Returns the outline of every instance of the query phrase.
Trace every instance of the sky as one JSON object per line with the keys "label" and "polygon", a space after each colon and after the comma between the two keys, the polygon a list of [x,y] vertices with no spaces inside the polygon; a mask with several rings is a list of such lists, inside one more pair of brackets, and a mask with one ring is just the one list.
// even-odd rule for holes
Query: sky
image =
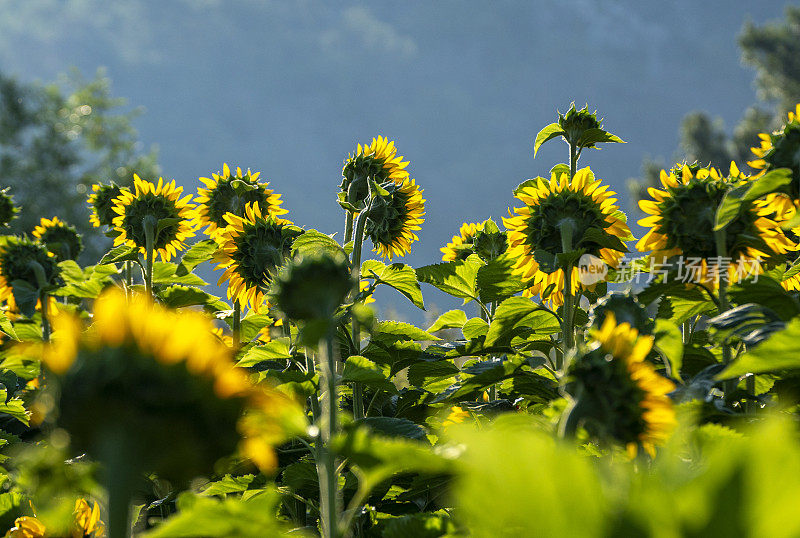
{"label": "sky", "polygon": [[[258,171],[284,199],[289,217],[299,225],[341,235],[344,215],[335,201],[344,157],[379,134],[394,140],[426,198],[426,221],[411,254],[400,260],[415,267],[440,261],[440,249],[465,221],[499,220],[514,204],[512,190],[523,180],[543,174],[567,157],[566,144],[550,141],[533,159],[533,137],[573,101],[597,110],[607,129],[629,143],[585,152],[579,165],[589,166],[621,195],[622,210],[633,211],[626,189],[627,179],[639,175],[644,156],[670,160],[675,154],[681,117],[697,109],[722,119],[730,130],[755,98],[753,71],[740,65],[737,37],[746,19],[758,23],[781,18],[786,2],[729,0],[592,0],[347,2],[244,0],[0,0],[0,70],[28,81],[50,82],[73,66],[90,76],[101,66],[113,82],[113,92],[146,112],[134,122],[144,146],[158,145],[163,175],[194,191],[199,177],[220,170],[224,162]],[[379,306],[397,306],[405,317],[418,317],[390,291],[378,295]],[[426,301],[442,310],[455,305],[430,287],[424,287]]]}

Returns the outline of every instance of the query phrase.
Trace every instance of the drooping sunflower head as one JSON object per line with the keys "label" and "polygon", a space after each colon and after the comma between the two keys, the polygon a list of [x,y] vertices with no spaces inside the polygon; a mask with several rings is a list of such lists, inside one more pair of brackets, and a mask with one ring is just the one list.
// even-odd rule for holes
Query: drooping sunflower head
{"label": "drooping sunflower head", "polygon": [[369,237],[380,256],[391,259],[396,256],[403,256],[411,250],[410,244],[420,239],[414,232],[421,229],[421,225],[424,221],[424,200],[422,196],[423,190],[418,187],[413,179],[406,179],[401,183],[385,183],[381,186],[389,195],[379,195],[374,198],[368,211],[365,226],[365,235]]}
{"label": "drooping sunflower head", "polygon": [[19,210],[14,203],[12,195],[8,194],[9,188],[0,190],[0,229],[8,227],[9,223],[15,218]]}
{"label": "drooping sunflower head", "polygon": [[12,284],[16,281],[23,281],[34,288],[39,289],[44,285],[56,284],[59,280],[60,270],[56,260],[42,244],[33,242],[25,238],[9,237],[0,246],[0,302],[5,301],[15,304],[13,296]]}
{"label": "drooping sunflower head", "polygon": [[41,218],[40,224],[36,226],[32,233],[47,249],[58,261],[75,260],[83,249],[82,240],[75,227],[67,224],[61,220],[56,216],[51,219]]}
{"label": "drooping sunflower head", "polygon": [[121,193],[123,189],[115,184],[112,183],[108,184],[94,184],[92,187],[92,194],[86,199],[91,209],[90,221],[94,227],[113,227],[113,220],[116,215],[114,211],[114,201]]}
{"label": "drooping sunflower head", "polygon": [[[632,239],[624,214],[619,211],[614,194],[587,167],[578,171],[571,180],[566,174],[553,173],[550,182],[538,177],[535,183],[518,189],[516,197],[525,204],[523,208],[515,208],[512,216],[502,219],[508,231],[508,255],[515,260],[514,271],[530,284],[525,295],[543,294],[547,300],[556,305],[562,305],[565,275],[557,256],[566,252],[575,252],[600,258],[607,266],[616,267],[627,250],[623,242]],[[571,270],[571,290],[582,289],[578,270]],[[573,268],[578,266],[578,258],[570,262]]]}
{"label": "drooping sunflower head", "polygon": [[347,258],[342,253],[324,253],[299,257],[291,261],[282,269],[274,280],[271,292],[279,309],[289,318],[303,321],[322,320],[327,321],[344,301],[349,292],[353,289],[354,283]]}
{"label": "drooping sunflower head", "polygon": [[452,241],[440,249],[443,254],[442,261],[451,261],[464,260],[470,255],[474,253],[474,245],[476,233],[483,229],[483,223],[463,223],[459,230],[459,234],[453,236]]}
{"label": "drooping sunflower head", "polygon": [[665,442],[676,425],[675,411],[668,395],[676,387],[673,383],[657,373],[645,359],[653,345],[653,336],[642,336],[627,323],[617,324],[614,313],[608,312],[601,328],[591,331],[592,341],[587,351],[572,364],[570,371],[571,382],[567,390],[578,400],[574,411],[579,413],[584,427],[590,434],[601,439],[618,441],[626,447],[631,455],[635,455],[640,447],[650,454],[654,454],[656,446]]}
{"label": "drooping sunflower head", "polygon": [[218,239],[220,247],[213,259],[220,264],[214,269],[225,269],[217,284],[228,282],[227,298],[237,300],[241,306],[251,308],[257,312],[263,303],[271,280],[278,269],[290,255],[293,240],[303,232],[289,221],[263,213],[257,202],[245,205],[245,213],[243,217],[230,213],[225,216],[228,225]]}
{"label": "drooping sunflower head", "polygon": [[590,311],[591,325],[597,328],[601,328],[609,314],[613,314],[618,323],[626,323],[638,331],[640,335],[652,335],[655,329],[655,321],[648,312],[645,306],[638,301],[634,294],[616,292],[609,294],[597,302]]}
{"label": "drooping sunflower head", "polygon": [[245,213],[245,205],[250,204],[257,204],[264,213],[277,217],[289,212],[282,207],[281,195],[268,188],[268,183],[261,183],[257,181],[261,173],[253,173],[248,169],[245,173],[237,166],[234,175],[228,165],[224,163],[222,173],[214,173],[211,178],[200,177],[200,181],[205,184],[206,188],[198,188],[198,194],[194,201],[198,204],[194,212],[194,221],[198,229],[206,226],[205,233],[215,239],[221,236],[228,224],[224,216],[229,213],[242,217]]}
{"label": "drooping sunflower head", "polygon": [[795,110],[788,113],[787,122],[779,129],[769,134],[765,133],[759,133],[760,147],[752,147],[752,151],[758,158],[747,163],[754,169],[766,171],[782,168],[789,168],[792,172],[792,180],[786,192],[792,200],[800,199],[800,103],[798,103]]}
{"label": "drooping sunflower head", "polygon": [[648,216],[638,222],[649,230],[636,245],[641,252],[652,251],[651,256],[660,263],[682,256],[686,264],[696,260],[698,279],[711,285],[718,285],[719,279],[727,276],[728,281],[735,282],[750,274],[758,274],[762,262],[772,257],[782,255],[792,248],[792,244],[772,218],[778,211],[774,202],[768,201],[747,202],[745,207],[725,228],[725,256],[720,256],[716,242],[714,229],[717,211],[727,191],[754,179],[743,175],[732,162],[729,174],[724,176],[714,168],[700,168],[695,171],[684,165],[680,174],[661,172],[662,189],[648,188],[650,199],[640,201],[639,206]]}
{"label": "drooping sunflower head", "polygon": [[246,371],[234,366],[231,350],[214,336],[212,322],[200,312],[170,310],[153,303],[149,297],[138,295],[128,298],[119,288],[110,288],[95,301],[91,325],[87,328],[81,320],[64,312],[54,317],[52,343],[36,351],[60,387],[58,423],[69,432],[76,449],[104,458],[102,447],[110,431],[122,436],[120,425],[134,434],[126,440],[137,455],[135,464],[144,472],[155,472],[169,480],[183,481],[209,471],[218,459],[233,452],[240,440],[237,424],[248,414],[268,412],[265,402],[280,402],[281,398],[267,389],[250,384]]}
{"label": "drooping sunflower head", "polygon": [[342,172],[343,178],[340,188],[345,194],[345,200],[351,204],[357,205],[365,200],[369,193],[368,179],[372,179],[379,184],[390,182],[401,184],[409,178],[409,174],[405,169],[408,165],[409,161],[403,161],[403,156],[397,156],[397,150],[393,142],[382,136],[372,139],[372,144],[358,144],[357,151],[345,160]]}
{"label": "drooping sunflower head", "polygon": [[140,179],[138,175],[134,175],[135,191],[122,190],[119,196],[114,199],[114,211],[116,215],[112,222],[118,234],[114,241],[114,245],[125,244],[132,247],[138,247],[142,254],[146,254],[146,244],[145,223],[147,219],[159,223],[155,229],[154,246],[154,253],[158,253],[163,261],[168,261],[185,247],[185,240],[195,235],[191,221],[193,204],[189,204],[192,194],[181,198],[183,187],[176,187],[174,180],[166,183],[160,177],[157,184]]}

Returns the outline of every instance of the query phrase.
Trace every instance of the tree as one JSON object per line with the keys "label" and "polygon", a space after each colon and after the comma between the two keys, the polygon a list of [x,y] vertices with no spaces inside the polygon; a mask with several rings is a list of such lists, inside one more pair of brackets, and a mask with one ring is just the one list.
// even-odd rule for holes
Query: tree
{"label": "tree", "polygon": [[720,118],[713,119],[705,112],[690,112],[682,121],[680,129],[680,144],[673,163],[667,164],[646,158],[643,163],[641,179],[634,178],[629,181],[629,187],[632,197],[638,200],[645,196],[647,187],[659,185],[659,174],[661,169],[671,167],[674,162],[686,161],[712,165],[727,170],[728,164],[733,160],[742,171],[747,169],[746,162],[754,158],[750,148],[757,145],[757,134],[777,128],[785,119],[787,110],[793,110],[796,103],[800,102],[800,7],[788,6],[785,20],[758,27],[750,22],[745,23],[739,39],[743,62],[755,68],[758,104],[748,108],[732,133],[728,134]]}
{"label": "tree", "polygon": [[10,186],[16,203],[22,210],[10,227],[15,234],[30,233],[40,218],[56,216],[76,226],[85,237],[86,259],[94,259],[108,246],[108,240],[96,229],[91,228],[86,198],[93,183],[113,181],[121,185],[131,185],[134,171],[146,178],[157,175],[156,150],[152,149],[147,153],[140,152],[137,133],[130,123],[142,110],[123,111],[126,100],[111,96],[110,81],[100,69],[92,80],[86,80],[75,70],[55,84],[26,83],[0,73],[0,186]]}

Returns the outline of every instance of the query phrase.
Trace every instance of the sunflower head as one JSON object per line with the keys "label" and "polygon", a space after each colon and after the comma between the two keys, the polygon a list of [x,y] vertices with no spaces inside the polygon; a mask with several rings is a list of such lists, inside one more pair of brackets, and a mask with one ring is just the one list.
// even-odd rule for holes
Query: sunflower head
{"label": "sunflower head", "polygon": [[508,245],[506,232],[500,230],[495,222],[491,218],[481,223],[464,223],[461,227],[458,235],[453,236],[452,241],[440,249],[443,254],[442,261],[449,261],[464,260],[475,252],[485,261],[489,261],[504,253],[507,249]]}
{"label": "sunflower head", "polygon": [[787,122],[779,129],[769,134],[765,133],[759,133],[760,147],[751,148],[757,159],[747,162],[752,168],[767,171],[780,168],[789,168],[792,172],[792,181],[789,186],[787,194],[794,200],[800,199],[800,103],[798,103],[795,110],[788,113]]}
{"label": "sunflower head", "polygon": [[[624,214],[619,211],[614,194],[587,167],[578,171],[571,180],[566,174],[553,173],[550,182],[538,177],[535,183],[519,188],[516,198],[525,204],[522,208],[515,208],[511,217],[502,219],[508,231],[508,255],[515,260],[514,270],[530,285],[525,295],[540,294],[555,305],[563,303],[564,267],[577,267],[580,255],[587,254],[597,257],[611,267],[616,267],[627,249],[623,242],[632,238]],[[578,270],[571,270],[571,290],[581,289]]]}
{"label": "sunflower head", "polygon": [[7,538],[46,538],[46,527],[40,520],[32,516],[22,516],[14,520],[14,527],[8,530],[4,536]]}
{"label": "sunflower head", "polygon": [[91,209],[90,221],[94,227],[112,227],[114,218],[116,214],[113,209],[114,207],[114,200],[122,193],[122,188],[113,183],[108,184],[94,184],[92,187],[92,194],[86,199]]}
{"label": "sunflower head", "polygon": [[[698,278],[717,286],[719,278],[726,277],[730,281],[737,281],[747,272],[758,271],[762,260],[781,256],[793,247],[772,216],[779,212],[775,202],[746,202],[742,210],[725,228],[725,259],[720,261],[714,231],[717,210],[727,192],[736,187],[748,183],[753,178],[743,175],[732,162],[729,174],[725,177],[715,168],[700,168],[694,171],[685,165],[678,174],[661,172],[662,189],[648,188],[650,199],[640,201],[639,206],[648,216],[638,222],[649,230],[636,245],[640,251],[652,251],[651,256],[660,262],[672,261],[678,256],[697,261],[700,265]],[[721,266],[727,262],[727,269]]]}
{"label": "sunflower head", "polygon": [[261,183],[257,181],[261,173],[252,173],[248,168],[245,173],[238,166],[233,174],[228,165],[224,163],[222,173],[214,173],[211,178],[198,178],[207,188],[199,188],[195,201],[198,205],[194,212],[194,221],[197,228],[207,227],[204,232],[213,238],[220,238],[228,224],[225,218],[226,214],[231,213],[240,217],[245,216],[245,206],[256,204],[267,214],[277,217],[289,212],[282,207],[281,195],[268,188],[268,183]]}
{"label": "sunflower head", "polygon": [[215,270],[223,267],[224,271],[217,284],[228,282],[228,298],[238,301],[241,306],[251,308],[257,312],[264,301],[271,279],[289,256],[294,239],[303,232],[288,220],[280,219],[268,214],[263,214],[258,203],[246,204],[244,217],[230,213],[225,216],[229,225],[219,237],[220,248],[215,254],[213,259],[219,263]]}
{"label": "sunflower head", "polygon": [[421,191],[413,179],[406,179],[399,183],[386,182],[380,186],[385,194],[375,192],[367,212],[365,228],[365,235],[369,237],[381,257],[387,257],[391,259],[395,256],[403,256],[410,251],[410,244],[420,238],[414,232],[421,229],[421,225],[424,221],[424,200]]}
{"label": "sunflower head", "polygon": [[640,335],[652,335],[655,329],[655,322],[646,309],[637,299],[634,295],[627,293],[611,293],[599,300],[592,308],[590,313],[591,325],[596,328],[600,328],[603,324],[609,313],[614,315],[615,319],[620,323],[626,323],[638,331]]}
{"label": "sunflower head", "polygon": [[408,165],[409,161],[403,161],[403,156],[397,156],[397,150],[393,142],[382,136],[372,139],[372,144],[358,144],[357,151],[345,160],[342,172],[343,178],[340,188],[344,194],[343,200],[354,206],[360,206],[369,195],[369,179],[373,180],[379,184],[390,182],[401,184],[409,178],[409,174],[405,169]]}
{"label": "sunflower head", "polygon": [[100,507],[96,501],[91,505],[84,499],[77,499],[73,514],[74,518],[73,525],[73,536],[89,537],[100,538],[105,536],[105,525],[100,518]]}
{"label": "sunflower head", "polygon": [[157,184],[140,179],[138,175],[134,175],[134,192],[123,189],[118,197],[114,199],[113,211],[117,214],[112,220],[115,230],[118,234],[114,241],[115,245],[125,244],[132,247],[138,247],[142,254],[146,254],[146,242],[145,225],[146,221],[154,221],[158,223],[154,241],[154,253],[158,253],[163,261],[168,261],[185,247],[185,240],[195,235],[191,221],[193,204],[189,203],[191,194],[181,198],[183,188],[175,186],[175,180],[166,183],[160,177]]}
{"label": "sunflower head", "polygon": [[7,228],[9,224],[16,216],[19,210],[14,203],[12,195],[8,194],[9,188],[0,190],[0,229]]}
{"label": "sunflower head", "polygon": [[288,318],[305,321],[320,320],[329,320],[339,306],[343,303],[346,296],[355,287],[348,261],[342,253],[326,253],[301,257],[293,260],[284,267],[273,281],[272,294],[278,307]]}
{"label": "sunflower head", "polygon": [[642,336],[627,323],[617,324],[614,314],[608,311],[601,328],[591,331],[592,341],[588,349],[571,364],[569,375],[571,380],[567,387],[568,392],[577,400],[572,412],[590,434],[600,439],[621,442],[633,456],[640,447],[653,456],[656,445],[663,444],[674,429],[676,422],[674,408],[668,394],[676,388],[672,382],[658,374],[645,359],[652,347],[653,340],[652,336]]}
{"label": "sunflower head", "polygon": [[58,261],[71,260],[75,260],[83,249],[82,240],[75,227],[67,224],[61,220],[56,216],[51,219],[41,218],[40,223],[33,231],[33,236],[37,238]]}
{"label": "sunflower head", "polygon": [[181,482],[208,471],[218,459],[233,452],[240,438],[237,426],[243,414],[264,411],[263,402],[274,397],[271,393],[250,383],[245,371],[234,366],[230,350],[213,334],[211,321],[199,312],[169,310],[153,303],[149,297],[135,295],[129,299],[118,288],[111,288],[95,300],[91,326],[85,327],[82,321],[64,312],[54,318],[52,343],[42,348],[39,355],[60,388],[58,423],[69,432],[76,449],[102,457],[110,435],[123,436],[128,450],[137,457],[130,462],[143,472],[155,472],[167,479]]}
{"label": "sunflower head", "polygon": [[[43,245],[31,241],[25,238],[9,237],[0,247],[0,301],[7,301],[14,302],[13,291],[16,282],[21,282],[37,289],[47,286],[55,285],[60,282],[60,269],[55,258],[49,253]],[[31,308],[25,308],[20,303],[19,308],[27,315],[32,315],[35,303]]]}

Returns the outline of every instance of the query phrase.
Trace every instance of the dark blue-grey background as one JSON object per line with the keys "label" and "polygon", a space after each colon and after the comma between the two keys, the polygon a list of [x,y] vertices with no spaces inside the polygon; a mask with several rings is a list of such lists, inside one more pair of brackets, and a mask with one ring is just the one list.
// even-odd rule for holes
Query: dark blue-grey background
{"label": "dark blue-grey background", "polygon": [[[532,142],[536,132],[573,101],[598,109],[608,129],[629,142],[586,153],[582,161],[621,192],[623,210],[631,210],[625,187],[626,179],[639,174],[643,155],[672,158],[681,116],[694,109],[705,110],[733,126],[745,108],[754,102],[753,72],[740,66],[737,36],[746,18],[758,23],[782,17],[785,1],[693,0],[629,0],[347,2],[227,0],[71,0],[0,0],[0,69],[26,80],[50,81],[73,65],[90,76],[98,66],[106,66],[115,92],[147,110],[135,123],[145,146],[158,143],[163,174],[194,190],[197,177],[220,169],[223,162],[259,170],[284,197],[292,221],[330,233],[341,230],[343,216],[335,201],[343,158],[361,142],[381,133],[395,140],[401,153],[411,161],[411,174],[425,190],[427,219],[412,254],[401,260],[417,266],[438,261],[440,250],[464,220],[498,219],[513,205],[511,189],[524,179],[545,174],[553,164],[565,159],[565,144],[550,141],[533,161]],[[389,291],[377,297],[384,308],[396,304],[408,317],[417,318]],[[452,304],[427,286],[425,298],[445,309]]]}

